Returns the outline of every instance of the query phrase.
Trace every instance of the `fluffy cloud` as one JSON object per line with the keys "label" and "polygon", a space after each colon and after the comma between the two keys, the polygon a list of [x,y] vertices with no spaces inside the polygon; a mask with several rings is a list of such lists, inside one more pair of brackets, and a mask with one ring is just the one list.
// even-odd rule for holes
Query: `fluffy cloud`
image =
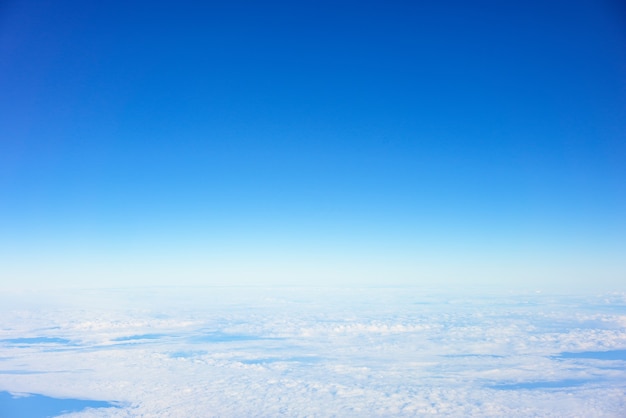
{"label": "fluffy cloud", "polygon": [[[591,298],[533,294],[505,295],[501,297],[422,292],[417,289],[214,289],[79,292],[50,294],[43,305],[39,298],[5,295],[12,303],[3,304],[0,334],[0,391],[41,394],[52,397],[117,401],[121,407],[88,409],[68,415],[74,417],[304,416],[531,416],[618,416],[626,407],[626,374],[621,350],[626,349],[623,296],[614,294]],[[615,351],[609,359],[595,358],[593,352]],[[592,352],[589,356],[558,356],[563,352]]]}

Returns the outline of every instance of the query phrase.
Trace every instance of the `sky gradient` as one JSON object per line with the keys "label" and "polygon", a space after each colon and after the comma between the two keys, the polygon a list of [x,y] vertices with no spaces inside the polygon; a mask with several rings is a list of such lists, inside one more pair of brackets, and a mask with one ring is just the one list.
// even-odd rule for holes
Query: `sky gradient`
{"label": "sky gradient", "polygon": [[0,288],[23,287],[250,284],[313,285],[485,285],[625,288],[626,279],[626,9],[616,1],[432,2],[158,2],[35,1],[9,0],[0,4]]}

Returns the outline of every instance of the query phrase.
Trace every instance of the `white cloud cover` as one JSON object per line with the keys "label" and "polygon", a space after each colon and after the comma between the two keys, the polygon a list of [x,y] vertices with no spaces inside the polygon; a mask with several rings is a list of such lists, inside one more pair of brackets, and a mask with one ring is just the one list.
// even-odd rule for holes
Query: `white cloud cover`
{"label": "white cloud cover", "polygon": [[511,416],[554,416],[619,417],[626,408],[626,359],[559,358],[561,352],[626,350],[626,298],[622,293],[585,297],[531,293],[459,293],[408,288],[387,289],[277,288],[221,288],[73,291],[53,293],[6,293],[1,297],[0,348],[0,391],[43,394],[52,397],[120,401],[121,408],[91,409],[66,415],[75,417],[340,416]]}

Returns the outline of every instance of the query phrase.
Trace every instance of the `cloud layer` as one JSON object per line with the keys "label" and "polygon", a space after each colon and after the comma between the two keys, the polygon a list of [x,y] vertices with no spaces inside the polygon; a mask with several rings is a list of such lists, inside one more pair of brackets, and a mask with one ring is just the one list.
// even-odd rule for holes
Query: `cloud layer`
{"label": "cloud layer", "polygon": [[467,294],[427,291],[414,288],[392,289],[269,288],[207,288],[182,290],[166,289],[79,291],[54,294],[4,294],[0,335],[0,392],[41,394],[49,397],[111,401],[121,407],[88,409],[67,415],[74,417],[307,416],[558,416],[617,416],[626,409],[626,357],[626,298],[623,293],[584,297],[530,293],[482,293]]}

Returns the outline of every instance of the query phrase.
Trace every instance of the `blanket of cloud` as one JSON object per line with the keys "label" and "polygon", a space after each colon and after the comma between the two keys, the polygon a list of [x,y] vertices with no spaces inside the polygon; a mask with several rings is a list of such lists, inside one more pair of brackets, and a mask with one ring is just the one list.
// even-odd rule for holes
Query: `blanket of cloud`
{"label": "blanket of cloud", "polygon": [[65,292],[4,292],[0,297],[0,416],[124,417],[350,416],[551,417],[623,417],[626,410],[626,293],[618,292],[593,295],[547,294],[540,292],[470,291],[411,288],[153,288],[137,290],[73,290]]}

